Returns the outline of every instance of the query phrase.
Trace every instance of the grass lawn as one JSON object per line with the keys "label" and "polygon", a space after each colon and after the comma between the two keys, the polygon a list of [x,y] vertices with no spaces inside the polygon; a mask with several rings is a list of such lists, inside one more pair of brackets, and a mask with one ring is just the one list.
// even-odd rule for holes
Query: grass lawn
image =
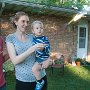
{"label": "grass lawn", "polygon": [[[49,68],[45,71],[47,71],[48,85],[48,90],[90,90],[90,66],[78,67],[67,65],[69,66],[65,66],[65,69],[64,76],[61,75],[59,69],[54,69],[54,73],[52,75],[51,71],[51,68]],[[5,78],[6,76],[7,86],[7,90],[14,90],[15,84],[15,77],[13,73],[11,72],[9,72],[4,75],[6,75]]]}

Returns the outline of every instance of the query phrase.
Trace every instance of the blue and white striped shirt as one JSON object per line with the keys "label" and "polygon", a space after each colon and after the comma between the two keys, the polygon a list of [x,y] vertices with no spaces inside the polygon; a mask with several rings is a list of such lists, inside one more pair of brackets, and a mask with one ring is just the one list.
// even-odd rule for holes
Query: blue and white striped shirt
{"label": "blue and white striped shirt", "polygon": [[46,44],[46,45],[42,51],[38,50],[36,52],[36,61],[40,63],[41,62],[45,60],[47,60],[47,59],[50,55],[50,44],[49,39],[45,36],[40,36],[38,37],[34,36],[33,40],[34,44],[41,43]]}

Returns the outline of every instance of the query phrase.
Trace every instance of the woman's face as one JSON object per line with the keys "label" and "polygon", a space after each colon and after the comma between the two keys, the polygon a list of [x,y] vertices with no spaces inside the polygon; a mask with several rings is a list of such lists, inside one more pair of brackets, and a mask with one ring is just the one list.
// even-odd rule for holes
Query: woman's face
{"label": "woman's face", "polygon": [[15,21],[16,27],[17,25],[17,30],[22,31],[20,32],[25,32],[27,28],[29,21],[29,17],[25,15],[21,16],[18,20],[19,21]]}
{"label": "woman's face", "polygon": [[33,33],[37,36],[41,36],[43,33],[43,26],[39,23],[35,23],[33,26]]}

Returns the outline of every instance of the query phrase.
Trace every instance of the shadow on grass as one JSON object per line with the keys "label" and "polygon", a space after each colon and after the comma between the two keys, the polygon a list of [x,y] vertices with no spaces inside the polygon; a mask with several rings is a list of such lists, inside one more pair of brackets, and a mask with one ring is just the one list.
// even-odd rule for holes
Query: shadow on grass
{"label": "shadow on grass", "polygon": [[52,74],[50,69],[52,68],[47,69],[48,83],[49,87],[48,85],[48,90],[90,90],[90,68],[87,69],[83,67],[75,67],[71,66],[67,66],[66,65],[65,70],[63,78],[60,73],[59,69],[55,69],[54,72],[54,74]]}

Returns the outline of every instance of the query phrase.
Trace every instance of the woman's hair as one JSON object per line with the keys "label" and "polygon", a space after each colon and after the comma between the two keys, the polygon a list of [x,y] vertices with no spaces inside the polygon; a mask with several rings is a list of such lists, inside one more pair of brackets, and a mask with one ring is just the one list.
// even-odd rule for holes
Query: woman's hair
{"label": "woman's hair", "polygon": [[38,23],[42,25],[43,28],[43,23],[40,21],[37,20],[35,21],[31,24],[31,28],[33,29],[34,25]]}
{"label": "woman's hair", "polygon": [[10,18],[12,25],[13,23],[14,28],[16,28],[17,27],[15,23],[15,21],[19,21],[17,20],[22,16],[28,16],[25,12],[19,11],[21,12],[18,12],[15,14],[16,15]]}

